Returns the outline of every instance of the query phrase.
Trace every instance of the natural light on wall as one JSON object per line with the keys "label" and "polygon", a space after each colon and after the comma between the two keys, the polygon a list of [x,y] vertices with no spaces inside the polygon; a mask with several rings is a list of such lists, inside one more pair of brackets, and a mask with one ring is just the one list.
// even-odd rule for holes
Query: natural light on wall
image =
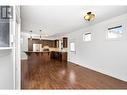
{"label": "natural light on wall", "polygon": [[86,33],[84,34],[83,35],[83,41],[91,41],[92,40],[91,37],[91,33]]}
{"label": "natural light on wall", "polygon": [[116,26],[118,27],[108,28],[107,38],[109,39],[118,38],[120,38],[122,35],[123,31],[122,26]]}
{"label": "natural light on wall", "polygon": [[71,52],[75,52],[75,44],[76,43],[72,42],[70,44],[70,50]]}

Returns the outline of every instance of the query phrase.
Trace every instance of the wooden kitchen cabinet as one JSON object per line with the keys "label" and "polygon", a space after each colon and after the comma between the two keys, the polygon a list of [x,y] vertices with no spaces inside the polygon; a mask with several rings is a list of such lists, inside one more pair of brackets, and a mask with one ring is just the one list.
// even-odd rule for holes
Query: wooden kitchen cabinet
{"label": "wooden kitchen cabinet", "polygon": [[67,52],[61,52],[62,54],[62,58],[61,56],[62,60],[63,61],[67,61]]}
{"label": "wooden kitchen cabinet", "polygon": [[59,60],[62,61],[67,61],[67,52],[59,52]]}
{"label": "wooden kitchen cabinet", "polygon": [[55,43],[54,47],[57,48],[59,47],[59,40],[55,40],[54,45]]}
{"label": "wooden kitchen cabinet", "polygon": [[63,61],[67,61],[67,52],[62,52],[52,51],[51,54],[51,58],[56,60]]}
{"label": "wooden kitchen cabinet", "polygon": [[54,46],[54,40],[42,40],[42,47],[47,46],[51,47],[52,49]]}
{"label": "wooden kitchen cabinet", "polygon": [[[32,41],[29,37],[28,42],[28,50],[31,51],[33,50],[33,44],[42,44],[42,48],[45,46],[49,46],[51,48],[59,48],[59,40],[48,40],[44,39],[42,40],[36,39],[32,39]],[[67,48],[68,39],[65,37],[63,39],[63,43],[62,44],[63,48]]]}
{"label": "wooden kitchen cabinet", "polygon": [[33,43],[31,42],[34,42],[30,39],[28,39],[28,51],[33,51]]}
{"label": "wooden kitchen cabinet", "polygon": [[67,48],[67,45],[68,41],[67,37],[64,37],[63,40],[63,48]]}
{"label": "wooden kitchen cabinet", "polygon": [[49,47],[54,48],[54,44],[55,44],[54,40],[50,40],[49,43]]}

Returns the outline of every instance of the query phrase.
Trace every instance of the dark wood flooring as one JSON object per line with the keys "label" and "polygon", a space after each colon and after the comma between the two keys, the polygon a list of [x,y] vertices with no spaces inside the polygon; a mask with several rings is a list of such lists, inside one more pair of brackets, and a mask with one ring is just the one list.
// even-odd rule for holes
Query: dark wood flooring
{"label": "dark wood flooring", "polygon": [[[89,69],[69,62],[62,62],[53,60],[48,62],[42,63],[36,63],[37,65],[31,68],[32,64],[31,64],[32,62],[25,61],[21,61],[22,67],[22,79],[21,88],[24,89],[127,89],[127,82],[122,81],[117,79],[103,74]],[[29,64],[31,65],[28,65]]]}

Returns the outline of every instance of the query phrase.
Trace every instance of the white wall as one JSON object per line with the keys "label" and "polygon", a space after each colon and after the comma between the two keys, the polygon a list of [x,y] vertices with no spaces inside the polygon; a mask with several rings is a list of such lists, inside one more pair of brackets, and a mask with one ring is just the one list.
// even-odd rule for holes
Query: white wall
{"label": "white wall", "polygon": [[13,89],[14,84],[13,73],[13,61],[12,54],[12,50],[0,50],[0,76],[1,74],[0,81],[0,89]]}
{"label": "white wall", "polygon": [[[67,36],[69,37],[68,45],[71,41],[75,41],[76,45],[76,53],[75,53],[68,51],[69,53],[68,59],[72,62],[92,69],[103,73],[120,79],[123,80],[127,81],[127,14],[123,15],[122,15],[102,22],[77,31],[75,31],[71,33],[66,35]],[[124,29],[124,32],[122,38],[114,40],[106,40],[106,33],[108,28],[113,27],[118,25],[122,25]],[[86,32],[91,32],[92,34],[92,41],[90,42],[84,42],[83,39],[83,33],[85,33]]]}

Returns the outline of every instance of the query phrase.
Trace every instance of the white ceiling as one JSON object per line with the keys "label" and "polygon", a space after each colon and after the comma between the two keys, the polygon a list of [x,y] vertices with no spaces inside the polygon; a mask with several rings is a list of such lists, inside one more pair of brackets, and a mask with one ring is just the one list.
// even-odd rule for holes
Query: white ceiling
{"label": "white ceiling", "polygon": [[[92,23],[92,24],[95,23],[102,22],[100,21],[106,20],[119,15],[127,13],[127,6],[21,6],[21,16],[22,28],[21,28],[23,32],[28,32],[32,29],[35,34],[40,34],[39,30],[42,29],[43,33],[43,35],[46,34],[50,36],[62,35],[63,34],[68,32],[72,32],[82,28],[86,27]],[[85,14],[89,11],[94,12],[96,16],[95,20],[89,23],[84,20],[84,14]]]}

